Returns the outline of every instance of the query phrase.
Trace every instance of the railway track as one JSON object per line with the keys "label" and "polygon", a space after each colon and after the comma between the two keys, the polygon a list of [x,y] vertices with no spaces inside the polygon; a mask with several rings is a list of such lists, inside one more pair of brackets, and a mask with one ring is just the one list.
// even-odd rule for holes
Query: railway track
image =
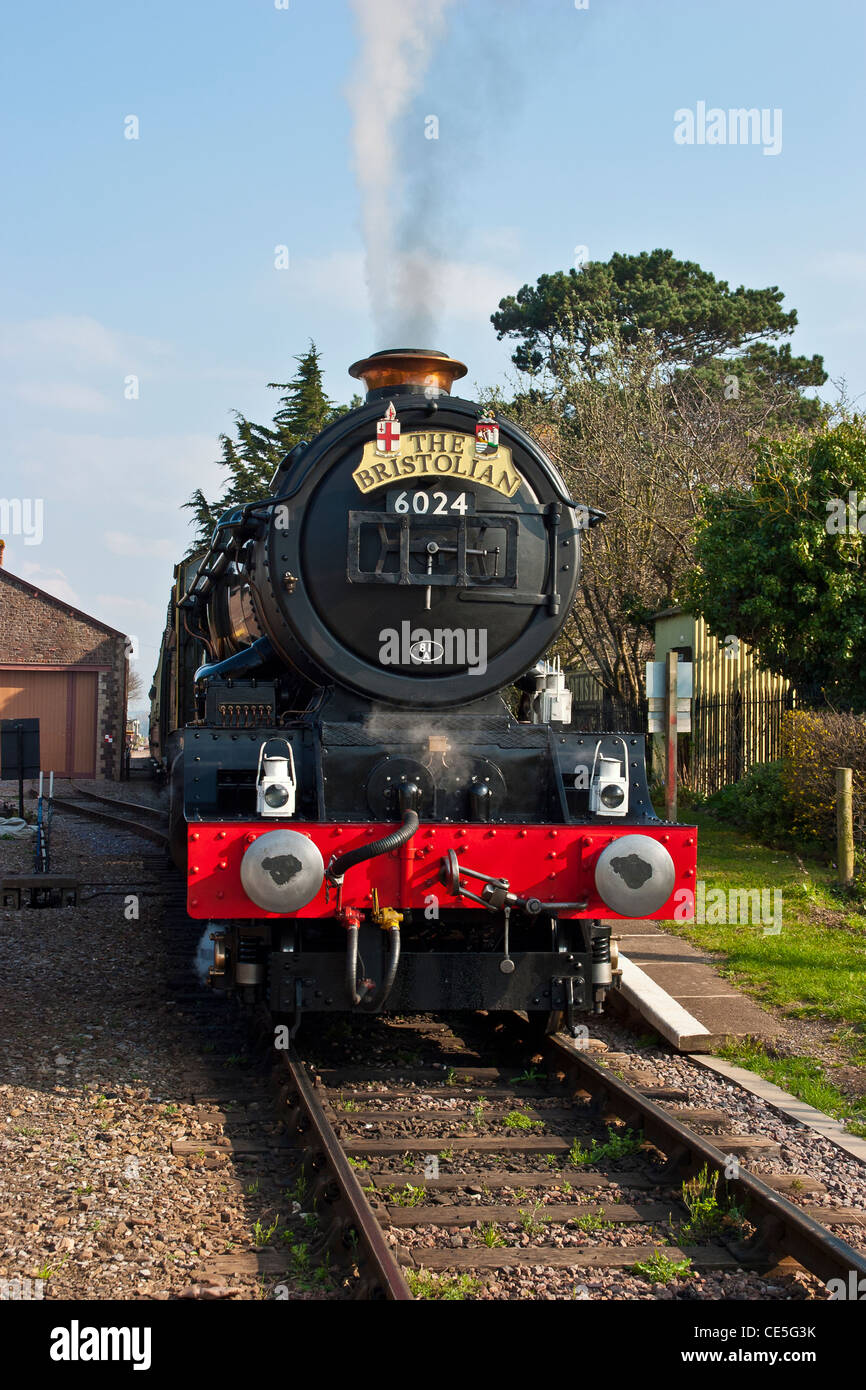
{"label": "railway track", "polygon": [[[191,967],[202,926],[185,917],[183,883],[156,871],[169,926],[168,989],[191,1034],[198,1036],[203,1062],[187,1078],[202,1137],[173,1140],[170,1153],[193,1168],[225,1165],[230,1158],[274,1196],[275,1239],[265,1230],[256,1248],[209,1255],[199,1273],[204,1282],[243,1276],[292,1284],[292,1259],[324,1272],[320,1296],[363,1298],[472,1297],[490,1280],[503,1297],[522,1297],[508,1282],[540,1270],[559,1272],[578,1288],[597,1274],[620,1275],[662,1260],[691,1274],[741,1271],[760,1276],[792,1261],[815,1277],[814,1298],[830,1278],[866,1277],[866,1257],[827,1226],[866,1235],[866,1212],[811,1204],[826,1188],[807,1174],[754,1175],[748,1160],[772,1158],[779,1145],[761,1135],[732,1133],[723,1110],[695,1109],[689,1093],[635,1072],[633,1058],[538,1035],[516,1014],[491,1022],[461,1018],[458,1037],[441,1019],[310,1019],[300,1049],[273,1053],[273,1021],[267,1020],[268,1047],[241,1077],[232,1069],[250,1021],[228,1002],[202,989]],[[164,844],[159,810],[75,789],[75,799],[57,799],[122,830],[143,829]],[[683,1195],[685,1183],[711,1200],[711,1219],[698,1224]],[[287,1254],[287,1224],[297,1231]]]}
{"label": "railway track", "polygon": [[[367,1067],[316,1067],[312,1078],[298,1056],[289,1058],[288,1127],[298,1143],[311,1133],[318,1157],[305,1160],[315,1168],[326,1151],[331,1192],[345,1181],[332,1156],[338,1143],[412,1289],[424,1296],[461,1298],[479,1290],[478,1274],[508,1279],[536,1268],[566,1271],[578,1281],[593,1271],[630,1272],[635,1265],[653,1270],[661,1259],[697,1275],[713,1271],[787,1272],[799,1265],[820,1281],[866,1274],[866,1258],[821,1222],[866,1228],[866,1213],[797,1205],[784,1194],[819,1195],[824,1185],[803,1175],[755,1176],[745,1167],[750,1155],[765,1157],[777,1146],[762,1137],[727,1133],[723,1112],[682,1108],[687,1095],[657,1086],[644,1089],[612,1074],[613,1054],[603,1064],[563,1039],[552,1037],[537,1041],[544,1061],[527,1071],[505,1061],[485,1067],[477,1056],[455,1054],[454,1065],[399,1065],[382,1074]],[[711,1213],[696,1221],[683,1195],[710,1198]],[[380,1284],[397,1298],[394,1268],[381,1265]],[[382,1247],[370,1238],[369,1260],[378,1260]]]}
{"label": "railway track", "polygon": [[[731,1134],[723,1111],[687,1109],[687,1092],[613,1074],[620,1058],[611,1052],[601,1060],[560,1037],[532,1038],[517,1019],[505,1024],[512,1037],[475,1049],[436,1021],[421,1026],[366,1019],[332,1024],[338,1055],[349,1046],[363,1049],[370,1035],[365,1026],[402,1032],[408,1044],[394,1064],[322,1065],[292,1050],[278,1053],[268,1102],[261,1092],[263,1067],[237,1093],[224,1085],[194,1087],[203,1117],[214,1123],[211,1138],[173,1144],[176,1157],[212,1163],[245,1156],[255,1171],[265,1159],[312,1224],[303,1241],[305,1265],[329,1271],[324,1286],[333,1296],[365,1299],[460,1298],[482,1293],[484,1279],[505,1281],[504,1297],[526,1296],[506,1288],[516,1277],[561,1271],[578,1291],[592,1274],[626,1275],[639,1265],[651,1273],[662,1262],[681,1267],[685,1277],[742,1271],[756,1276],[793,1274],[799,1267],[815,1277],[810,1295],[821,1298],[828,1279],[866,1276],[866,1256],[828,1229],[827,1223],[866,1232],[866,1212],[807,1204],[826,1188],[805,1174],[756,1175],[748,1171],[748,1158],[771,1158],[779,1145],[758,1135]],[[219,1281],[252,1274],[279,1287],[291,1264],[276,1240],[256,1251],[214,1256],[200,1277]],[[684,1184],[692,1182],[713,1208],[702,1227],[684,1200]],[[219,1001],[213,1001],[212,1026],[219,1030]],[[543,1060],[526,1066],[525,1057],[534,1050]],[[276,1130],[260,1121],[269,1113],[278,1121]],[[210,1008],[191,995],[187,1008]],[[258,1118],[242,1113],[253,1102]]]}
{"label": "railway track", "polygon": [[141,802],[118,799],[72,784],[74,796],[53,796],[52,806],[65,812],[98,821],[143,838],[167,848],[169,843],[167,812]]}

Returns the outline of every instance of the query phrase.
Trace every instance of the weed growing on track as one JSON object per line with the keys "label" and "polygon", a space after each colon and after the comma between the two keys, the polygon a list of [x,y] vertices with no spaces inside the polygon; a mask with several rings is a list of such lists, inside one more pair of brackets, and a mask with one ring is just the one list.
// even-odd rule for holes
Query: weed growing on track
{"label": "weed growing on track", "polygon": [[687,1241],[705,1239],[724,1230],[739,1230],[745,1222],[745,1212],[732,1202],[724,1204],[718,1200],[719,1171],[709,1172],[708,1167],[705,1163],[696,1176],[682,1183],[682,1198],[691,1219],[681,1227],[681,1237]]}
{"label": "weed growing on track", "polygon": [[536,1202],[530,1210],[520,1209],[518,1213],[521,1229],[531,1237],[540,1235],[544,1233],[548,1218],[544,1217],[539,1218],[539,1214],[543,1209],[542,1202]]}
{"label": "weed growing on track", "polygon": [[534,1120],[529,1116],[518,1110],[514,1109],[507,1114],[503,1120],[504,1127],[523,1131],[529,1131],[543,1128],[543,1122],[539,1120]]}
{"label": "weed growing on track", "polygon": [[52,1264],[46,1264],[42,1266],[36,1271],[35,1278],[43,1280],[46,1284],[70,1258],[68,1252],[58,1257],[59,1258]]}
{"label": "weed growing on track", "polygon": [[534,1083],[542,1078],[543,1073],[537,1069],[529,1067],[527,1070],[511,1079],[511,1084],[519,1084],[521,1083],[530,1084]]}
{"label": "weed growing on track", "polygon": [[423,1186],[415,1186],[410,1183],[401,1188],[392,1184],[386,1188],[378,1189],[371,1183],[365,1188],[365,1192],[380,1195],[382,1199],[393,1205],[406,1208],[413,1208],[422,1205],[427,1199],[427,1189]]}
{"label": "weed growing on track", "polygon": [[631,1266],[631,1272],[645,1278],[651,1283],[658,1283],[667,1284],[678,1278],[685,1278],[690,1276],[692,1272],[692,1261],[687,1258],[680,1261],[674,1261],[665,1256],[661,1250],[656,1249],[650,1260],[638,1262]]}
{"label": "weed growing on track", "polygon": [[279,1221],[279,1215],[278,1213],[272,1224],[267,1227],[263,1226],[261,1219],[257,1219],[253,1228],[253,1238],[254,1244],[258,1247],[263,1247],[269,1243],[278,1229]]}
{"label": "weed growing on track", "polygon": [[488,1248],[504,1247],[506,1243],[499,1227],[493,1222],[482,1225],[476,1232],[478,1239]]}
{"label": "weed growing on track", "polygon": [[414,1297],[418,1299],[457,1301],[477,1295],[481,1290],[481,1282],[465,1274],[457,1276],[438,1275],[423,1268],[416,1271],[408,1269],[404,1271],[407,1283]]}
{"label": "weed growing on track", "polygon": [[591,1212],[576,1218],[571,1218],[568,1224],[573,1226],[585,1233],[591,1233],[606,1230],[613,1229],[615,1222],[605,1219],[603,1207],[597,1212]]}
{"label": "weed growing on track", "polygon": [[635,1134],[630,1128],[621,1133],[608,1126],[608,1140],[601,1145],[594,1138],[589,1149],[585,1149],[578,1139],[573,1140],[567,1156],[567,1161],[571,1166],[578,1167],[593,1164],[603,1159],[616,1159],[629,1156],[639,1151],[643,1143],[642,1135]]}

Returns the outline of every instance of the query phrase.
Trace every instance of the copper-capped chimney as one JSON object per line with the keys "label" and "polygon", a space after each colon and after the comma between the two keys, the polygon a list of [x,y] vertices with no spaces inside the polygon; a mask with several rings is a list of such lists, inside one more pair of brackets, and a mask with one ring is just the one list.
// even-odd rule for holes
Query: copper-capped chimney
{"label": "copper-capped chimney", "polygon": [[387,394],[412,393],[422,392],[431,397],[450,394],[452,383],[468,373],[465,364],[437,350],[406,349],[388,349],[373,354],[352,364],[348,370],[351,377],[365,381],[368,401]]}

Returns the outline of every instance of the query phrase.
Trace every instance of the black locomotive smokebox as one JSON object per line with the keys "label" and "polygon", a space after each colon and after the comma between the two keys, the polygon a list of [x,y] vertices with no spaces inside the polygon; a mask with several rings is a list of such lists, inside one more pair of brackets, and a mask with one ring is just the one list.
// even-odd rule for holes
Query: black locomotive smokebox
{"label": "black locomotive smokebox", "polygon": [[466,372],[465,365],[436,351],[401,349],[375,354],[354,364],[351,372],[372,387],[370,402],[337,420],[275,478],[277,493],[286,506],[274,508],[263,536],[254,545],[252,585],[263,626],[279,656],[317,684],[336,682],[368,698],[399,706],[439,708],[469,703],[504,687],[531,667],[557,636],[573,599],[579,574],[581,525],[576,508],[551,462],[528,436],[504,418],[485,415],[479,404],[446,394],[453,380]]}

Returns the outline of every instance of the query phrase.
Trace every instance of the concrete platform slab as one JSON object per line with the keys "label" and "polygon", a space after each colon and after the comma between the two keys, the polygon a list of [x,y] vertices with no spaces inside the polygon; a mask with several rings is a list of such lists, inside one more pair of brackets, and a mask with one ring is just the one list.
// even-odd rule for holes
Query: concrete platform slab
{"label": "concrete platform slab", "polygon": [[713,958],[678,936],[660,930],[660,923],[623,921],[611,924],[620,940],[620,964],[623,969],[620,998],[647,1020],[656,1031],[680,1051],[711,1053],[725,1044],[747,1036],[770,1039],[784,1031],[784,1026],[759,1005],[742,994],[714,968]]}
{"label": "concrete platform slab", "polygon": [[646,960],[663,960],[688,961],[714,965],[714,959],[710,953],[700,951],[689,943],[671,935],[620,938],[620,950],[624,951],[632,959],[639,962]]}

